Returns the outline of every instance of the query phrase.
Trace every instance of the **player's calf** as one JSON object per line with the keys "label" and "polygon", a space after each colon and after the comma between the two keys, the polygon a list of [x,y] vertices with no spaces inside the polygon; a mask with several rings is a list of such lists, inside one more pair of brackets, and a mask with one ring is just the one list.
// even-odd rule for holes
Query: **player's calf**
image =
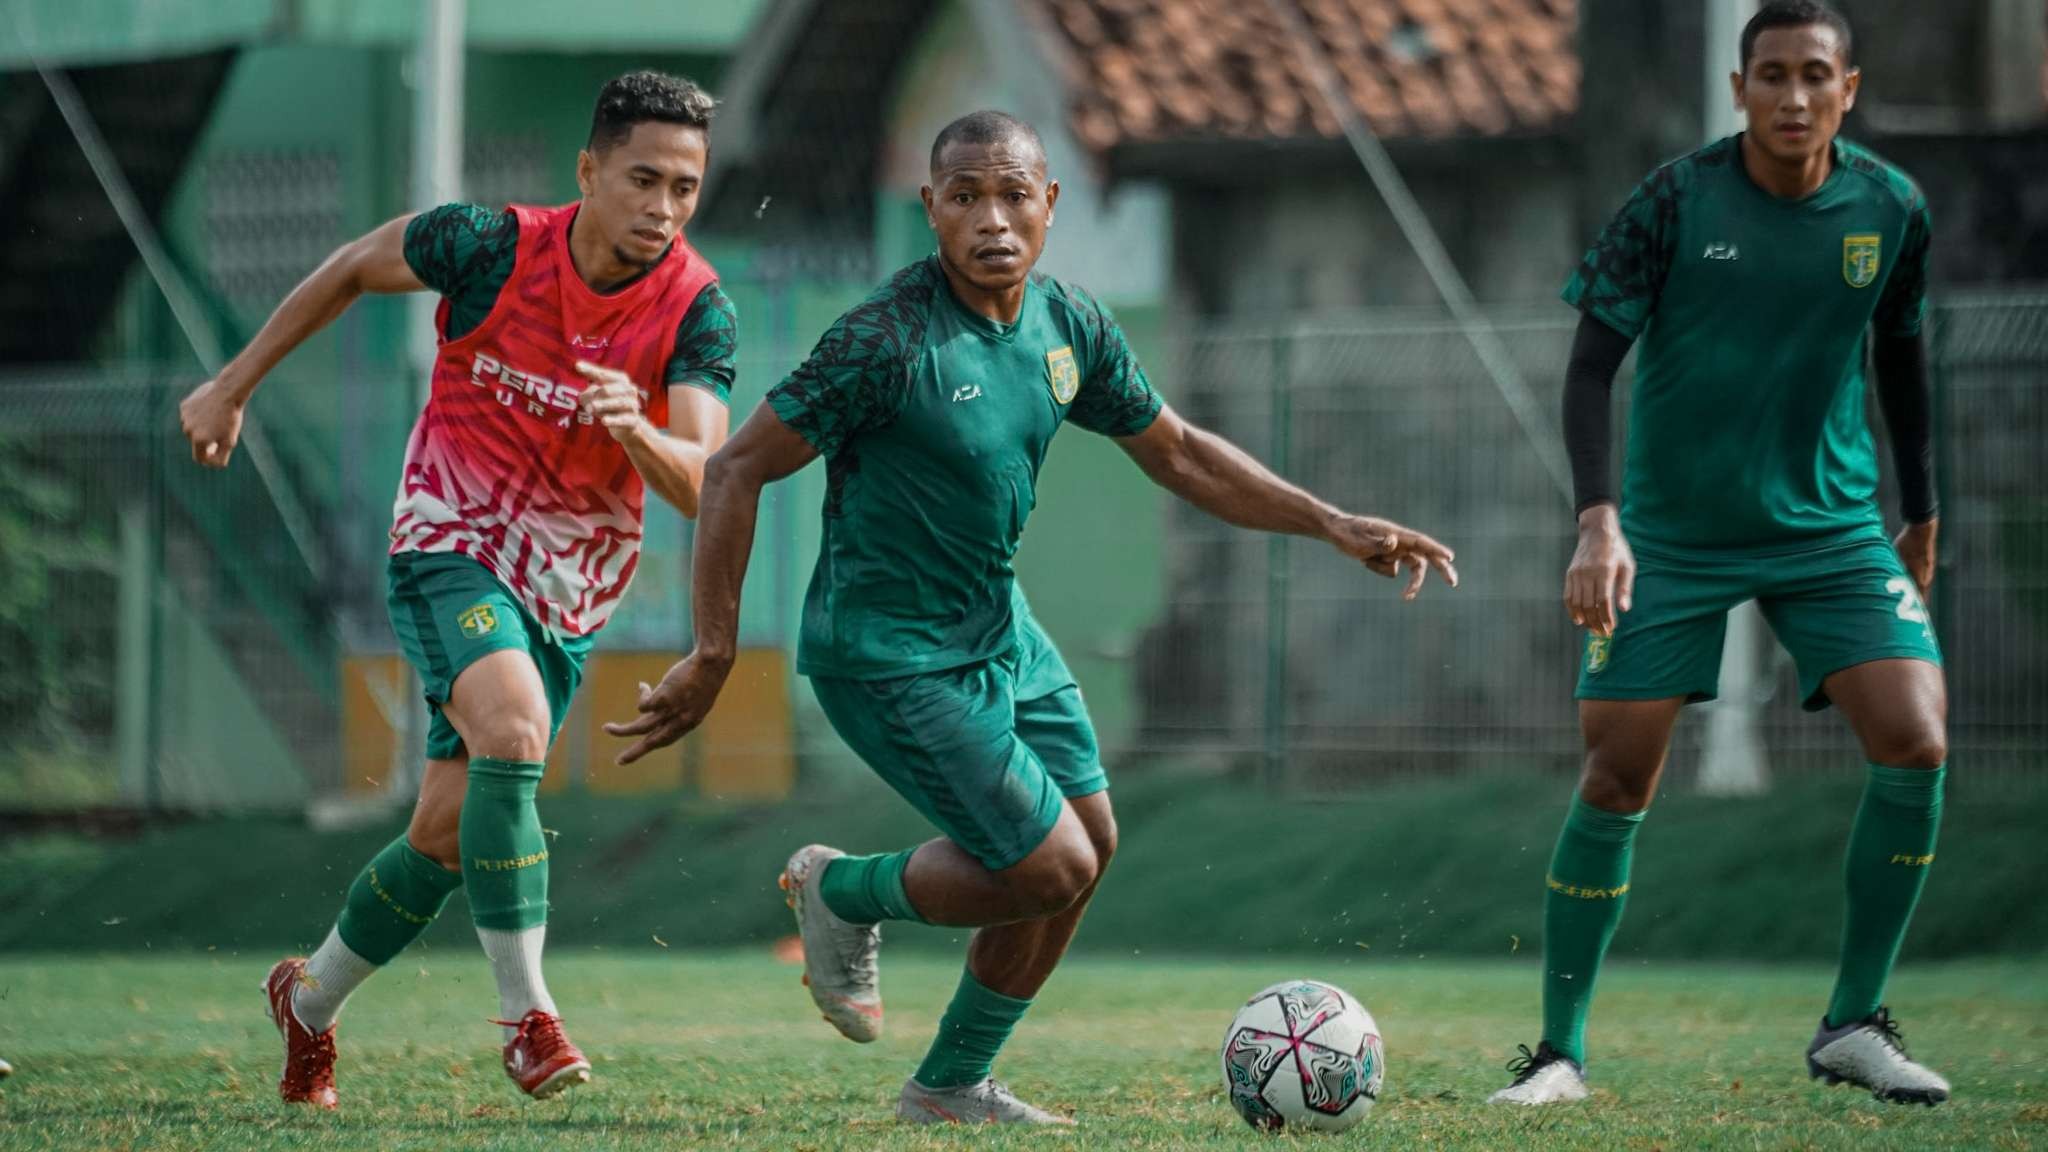
{"label": "player's calf", "polygon": [[1946,1079],[1907,1056],[1900,1031],[1886,1009],[1881,1007],[1869,1017],[1831,1029],[1824,1018],[1808,1050],[1806,1060],[1810,1076],[1832,1085],[1847,1082],[1869,1089],[1875,1098],[1896,1103],[1918,1103],[1932,1106],[1948,1100],[1951,1088]]}

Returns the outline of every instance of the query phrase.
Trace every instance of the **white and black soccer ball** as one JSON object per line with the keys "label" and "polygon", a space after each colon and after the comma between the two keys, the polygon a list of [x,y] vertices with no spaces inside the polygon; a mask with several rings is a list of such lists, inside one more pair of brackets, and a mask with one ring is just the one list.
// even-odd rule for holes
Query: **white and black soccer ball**
{"label": "white and black soccer ball", "polygon": [[1232,1021],[1222,1047],[1222,1072],[1231,1103],[1248,1124],[1263,1131],[1290,1129],[1331,1132],[1346,1131],[1364,1117],[1378,1098],[1385,1074],[1384,1052],[1376,1021],[1355,998],[1331,985],[1306,979],[1273,984],[1250,999]]}

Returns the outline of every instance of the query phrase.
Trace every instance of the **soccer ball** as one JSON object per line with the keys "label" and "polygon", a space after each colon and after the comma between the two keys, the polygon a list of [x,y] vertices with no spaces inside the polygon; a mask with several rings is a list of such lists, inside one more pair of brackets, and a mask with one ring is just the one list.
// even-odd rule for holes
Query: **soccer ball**
{"label": "soccer ball", "polygon": [[1385,1061],[1379,1030],[1372,1016],[1350,995],[1331,985],[1305,979],[1275,984],[1252,997],[1233,1019],[1222,1046],[1222,1071],[1231,1102],[1248,1124],[1265,1132],[1288,1128],[1329,1132],[1345,1131],[1362,1119],[1376,1101],[1384,1079]]}

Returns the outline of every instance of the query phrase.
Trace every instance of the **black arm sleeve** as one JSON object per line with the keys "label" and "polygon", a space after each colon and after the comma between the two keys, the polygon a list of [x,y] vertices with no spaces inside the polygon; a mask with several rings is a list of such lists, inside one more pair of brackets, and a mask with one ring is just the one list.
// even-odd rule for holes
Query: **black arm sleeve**
{"label": "black arm sleeve", "polygon": [[1610,399],[1613,381],[1634,340],[1589,313],[1583,315],[1576,331],[1567,369],[1563,403],[1564,436],[1572,470],[1575,495],[1575,514],[1595,504],[1615,501],[1611,470],[1612,420]]}
{"label": "black arm sleeve", "polygon": [[1878,398],[1890,437],[1901,496],[1901,513],[1908,523],[1921,523],[1933,518],[1938,511],[1934,482],[1931,393],[1929,387],[1924,336],[1878,335],[1874,337],[1873,358]]}

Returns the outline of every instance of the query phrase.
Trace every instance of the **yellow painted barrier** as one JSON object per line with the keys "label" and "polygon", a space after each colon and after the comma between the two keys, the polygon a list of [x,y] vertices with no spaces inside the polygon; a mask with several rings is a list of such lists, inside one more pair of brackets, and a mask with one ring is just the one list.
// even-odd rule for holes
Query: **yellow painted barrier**
{"label": "yellow painted barrier", "polygon": [[[606,735],[602,723],[637,716],[638,684],[658,682],[676,658],[669,652],[597,652],[587,661],[585,678],[549,754],[540,792],[559,795],[579,779],[586,790],[599,794],[673,793],[688,789],[714,799],[775,800],[788,796],[797,772],[788,655],[779,649],[748,649],[740,653],[717,706],[704,725],[683,744],[658,751],[627,767],[612,763],[628,742]],[[345,789],[352,794],[373,794],[386,788],[398,757],[404,754],[406,711],[417,688],[402,657],[395,655],[346,656],[342,663],[342,713]]]}

